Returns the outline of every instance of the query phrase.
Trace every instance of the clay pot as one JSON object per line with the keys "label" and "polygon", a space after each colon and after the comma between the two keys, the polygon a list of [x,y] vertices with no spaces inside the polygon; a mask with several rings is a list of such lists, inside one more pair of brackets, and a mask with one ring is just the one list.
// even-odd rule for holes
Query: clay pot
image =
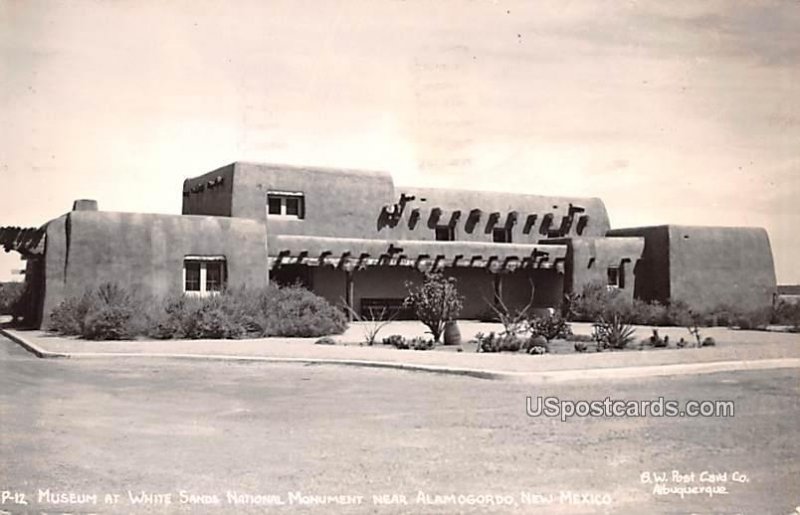
{"label": "clay pot", "polygon": [[445,323],[443,335],[444,343],[446,345],[459,345],[461,342],[461,334],[457,322],[454,320]]}

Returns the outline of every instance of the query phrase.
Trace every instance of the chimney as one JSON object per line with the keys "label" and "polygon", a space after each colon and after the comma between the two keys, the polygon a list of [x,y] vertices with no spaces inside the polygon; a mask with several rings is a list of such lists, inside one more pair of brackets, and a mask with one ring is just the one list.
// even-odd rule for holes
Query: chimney
{"label": "chimney", "polygon": [[72,211],[98,211],[98,204],[96,200],[90,199],[80,199],[74,201]]}

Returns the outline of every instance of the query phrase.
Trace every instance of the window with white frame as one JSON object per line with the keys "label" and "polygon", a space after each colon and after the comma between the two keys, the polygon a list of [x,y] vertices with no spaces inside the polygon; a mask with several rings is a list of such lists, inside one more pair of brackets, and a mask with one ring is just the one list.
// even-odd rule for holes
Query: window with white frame
{"label": "window with white frame", "polygon": [[267,215],[301,219],[305,218],[305,209],[304,194],[301,192],[277,191],[269,191],[267,197]]}
{"label": "window with white frame", "polygon": [[219,256],[186,256],[184,260],[183,274],[184,292],[191,295],[204,296],[214,294],[222,291],[226,284],[227,274],[225,257]]}

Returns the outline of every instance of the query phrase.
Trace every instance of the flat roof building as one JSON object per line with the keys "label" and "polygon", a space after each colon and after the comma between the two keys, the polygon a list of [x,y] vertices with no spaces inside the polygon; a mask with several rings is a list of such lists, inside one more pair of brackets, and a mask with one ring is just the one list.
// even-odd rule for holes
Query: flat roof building
{"label": "flat roof building", "polygon": [[[2,228],[0,243],[28,259],[29,318],[36,326],[46,321],[50,311],[66,297],[78,295],[94,284],[113,281],[157,295],[183,291],[195,295],[206,295],[230,285],[265,285],[270,278],[280,283],[300,282],[336,305],[344,303],[361,312],[377,308],[398,309],[407,292],[406,281],[419,282],[427,270],[455,276],[465,300],[462,318],[480,318],[491,312],[490,304],[499,296],[508,307],[525,306],[532,298],[534,309],[558,308],[567,292],[578,292],[596,282],[618,290],[627,297],[666,302],[680,300],[699,310],[723,304],[742,310],[770,306],[776,291],[774,268],[768,236],[763,229],[666,226],[612,230],[602,199],[395,186],[390,173],[237,162],[183,182],[182,215],[100,212],[92,201],[77,201],[72,211],[36,229]],[[536,190],[535,183],[520,189]]]}

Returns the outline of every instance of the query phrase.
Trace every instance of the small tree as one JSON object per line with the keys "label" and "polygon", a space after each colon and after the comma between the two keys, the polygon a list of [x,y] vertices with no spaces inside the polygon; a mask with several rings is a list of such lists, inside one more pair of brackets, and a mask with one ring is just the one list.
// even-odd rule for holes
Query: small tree
{"label": "small tree", "polygon": [[458,294],[455,279],[451,277],[445,277],[440,273],[427,273],[421,285],[415,285],[409,281],[405,284],[409,292],[404,302],[413,312],[418,320],[428,327],[430,333],[433,337],[434,341],[438,343],[446,323],[456,318],[463,306],[463,297]]}

